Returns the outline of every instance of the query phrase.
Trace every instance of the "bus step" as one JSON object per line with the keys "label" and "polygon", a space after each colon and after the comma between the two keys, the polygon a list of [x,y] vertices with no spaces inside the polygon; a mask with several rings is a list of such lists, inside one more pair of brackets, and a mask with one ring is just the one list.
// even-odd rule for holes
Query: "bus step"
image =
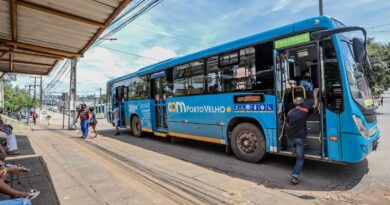
{"label": "bus step", "polygon": [[153,131],[154,135],[161,137],[167,137],[167,133],[165,132],[154,132]]}
{"label": "bus step", "polygon": [[[311,151],[306,151],[305,154],[305,158],[317,160],[321,160],[321,155],[319,153],[309,152]],[[275,154],[277,154],[281,155],[294,157],[296,156],[295,153],[293,153],[292,149],[291,151],[287,150],[282,150],[284,151],[280,151]]]}

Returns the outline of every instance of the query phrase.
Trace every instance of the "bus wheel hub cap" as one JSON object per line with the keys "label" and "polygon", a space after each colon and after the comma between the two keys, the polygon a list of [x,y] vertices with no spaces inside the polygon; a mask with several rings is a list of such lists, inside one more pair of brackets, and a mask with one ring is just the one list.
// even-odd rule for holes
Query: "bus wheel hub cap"
{"label": "bus wheel hub cap", "polygon": [[237,140],[238,142],[238,146],[241,152],[242,151],[244,153],[249,154],[254,152],[257,147],[256,144],[257,144],[257,140],[255,134],[251,132],[244,132],[240,134]]}

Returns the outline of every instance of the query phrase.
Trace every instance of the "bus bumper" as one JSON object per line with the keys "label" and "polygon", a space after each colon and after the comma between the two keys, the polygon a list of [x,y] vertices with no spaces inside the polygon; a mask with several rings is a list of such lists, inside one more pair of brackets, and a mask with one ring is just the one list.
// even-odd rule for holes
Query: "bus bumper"
{"label": "bus bumper", "polygon": [[366,158],[367,157],[369,153],[376,150],[378,146],[380,135],[380,131],[378,130],[375,134],[368,138],[362,137],[363,136],[353,134],[345,133],[342,136],[342,159],[341,161],[350,163],[354,163],[359,162]]}

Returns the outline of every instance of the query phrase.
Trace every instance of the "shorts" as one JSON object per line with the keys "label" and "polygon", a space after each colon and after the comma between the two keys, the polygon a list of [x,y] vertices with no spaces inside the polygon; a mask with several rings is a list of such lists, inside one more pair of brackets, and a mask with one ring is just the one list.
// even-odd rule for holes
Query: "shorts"
{"label": "shorts", "polygon": [[114,119],[114,126],[117,127],[118,126],[119,128],[119,119]]}

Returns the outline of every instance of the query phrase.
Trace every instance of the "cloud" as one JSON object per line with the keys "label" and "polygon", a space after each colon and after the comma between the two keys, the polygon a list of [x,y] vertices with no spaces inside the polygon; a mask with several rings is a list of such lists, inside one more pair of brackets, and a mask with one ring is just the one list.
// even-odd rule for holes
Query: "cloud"
{"label": "cloud", "polygon": [[[177,56],[177,54],[173,51],[172,50],[159,47],[153,47],[153,48],[145,50],[141,52],[140,51],[140,56],[144,56],[146,58],[139,58],[137,62],[137,65],[141,67],[143,67],[152,64],[157,63],[157,62],[172,58]],[[149,58],[151,59],[146,59]],[[152,60],[155,59],[157,60]]]}
{"label": "cloud", "polygon": [[283,9],[288,6],[291,2],[290,0],[278,0],[274,5],[272,9],[270,10],[273,12],[279,11]]}

